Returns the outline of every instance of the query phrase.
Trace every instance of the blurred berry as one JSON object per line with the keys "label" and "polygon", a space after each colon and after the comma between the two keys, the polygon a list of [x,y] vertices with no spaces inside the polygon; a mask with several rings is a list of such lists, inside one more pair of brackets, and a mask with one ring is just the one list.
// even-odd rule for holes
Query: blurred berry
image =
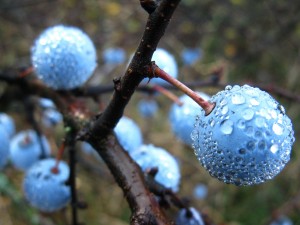
{"label": "blurred berry", "polygon": [[156,101],[153,99],[143,99],[138,102],[138,109],[141,116],[145,118],[150,118],[154,117],[158,109],[158,105]]}
{"label": "blurred berry", "polygon": [[123,116],[120,120],[116,126],[114,130],[117,138],[120,143],[126,151],[131,152],[138,148],[143,142],[142,134],[140,129],[138,125],[131,119],[125,116]]}
{"label": "blurred berry", "polygon": [[2,124],[0,124],[0,158],[0,169],[2,169],[6,164],[8,160],[9,156],[10,142],[9,138],[8,133],[5,126]]}
{"label": "blurred berry", "polygon": [[197,48],[186,48],[182,51],[181,56],[182,60],[185,65],[189,65],[189,66],[193,64],[199,60],[200,60],[202,56],[202,52],[201,49]]}
{"label": "blurred berry", "polygon": [[120,64],[124,63],[126,59],[126,55],[125,51],[121,48],[108,48],[104,50],[102,56],[105,64],[110,64],[114,65],[116,64]]}
{"label": "blurred berry", "polygon": [[179,188],[181,174],[180,176],[180,169],[177,161],[174,156],[172,156],[169,152],[162,148],[156,147],[152,145],[143,145],[135,151],[131,153],[132,158],[136,161],[144,172],[147,170],[157,167],[158,171],[155,176],[155,180],[159,183],[163,185],[167,188],[171,188],[175,192],[177,192]]}
{"label": "blurred berry", "polygon": [[10,138],[15,134],[15,125],[14,121],[12,117],[5,113],[0,113],[0,124],[5,130]]}
{"label": "blurred berry", "polygon": [[198,184],[194,187],[193,194],[196,199],[203,199],[207,196],[208,190],[207,186],[203,184]]}
{"label": "blurred berry", "polygon": [[[30,168],[33,164],[41,159],[43,153],[42,150],[38,136],[34,130],[25,130],[27,131],[22,131],[17,133],[11,140],[10,145],[10,159],[13,165],[18,169],[22,170],[26,170]],[[46,157],[50,156],[51,151],[50,146],[45,136],[42,136],[41,139],[43,146],[45,155],[42,157]]]}
{"label": "blurred berry", "polygon": [[63,208],[67,205],[70,200],[70,187],[65,184],[69,177],[69,166],[64,162],[60,160],[58,168],[58,173],[51,172],[56,163],[56,159],[49,158],[37,162],[26,172],[23,183],[23,187],[25,196],[31,205],[35,207],[44,212],[53,212],[59,210]]}
{"label": "blurred berry", "polygon": [[176,220],[176,225],[204,225],[203,219],[202,218],[200,212],[198,212],[195,208],[191,207],[187,210],[188,209],[181,209],[178,214]]}

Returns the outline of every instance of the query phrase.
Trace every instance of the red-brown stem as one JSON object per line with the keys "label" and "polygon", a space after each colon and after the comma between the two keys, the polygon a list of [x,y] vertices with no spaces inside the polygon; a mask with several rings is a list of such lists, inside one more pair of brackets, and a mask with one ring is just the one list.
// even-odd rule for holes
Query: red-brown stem
{"label": "red-brown stem", "polygon": [[177,105],[181,106],[183,104],[176,95],[172,93],[172,92],[161,86],[157,85],[153,85],[152,88],[157,91],[161,93],[167,97],[172,101],[176,103]]}
{"label": "red-brown stem", "polygon": [[209,115],[211,113],[215,106],[215,103],[210,103],[212,102],[207,101],[202,98],[195,92],[181,82],[174,78],[154,64],[153,66],[152,64],[152,69],[155,77],[158,77],[162,79],[175,86],[182,91],[187,95],[190,97],[204,109],[205,113],[205,115]]}
{"label": "red-brown stem", "polygon": [[32,66],[30,67],[29,67],[19,73],[19,77],[22,78],[26,77],[27,76],[33,72],[34,70]]}
{"label": "red-brown stem", "polygon": [[65,141],[63,141],[59,149],[58,150],[56,157],[56,161],[55,166],[50,170],[55,174],[59,173],[59,171],[58,167],[63,155],[65,147]]}

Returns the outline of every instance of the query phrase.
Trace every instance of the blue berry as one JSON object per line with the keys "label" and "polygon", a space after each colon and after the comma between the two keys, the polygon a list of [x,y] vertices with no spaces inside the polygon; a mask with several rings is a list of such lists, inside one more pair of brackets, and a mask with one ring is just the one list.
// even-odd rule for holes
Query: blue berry
{"label": "blue berry", "polygon": [[6,131],[9,137],[12,137],[15,133],[15,125],[14,121],[12,117],[5,113],[0,113],[0,125],[3,126],[3,127]]}
{"label": "blue berry", "polygon": [[125,116],[123,116],[120,120],[116,126],[114,130],[117,138],[120,143],[126,151],[131,152],[138,148],[143,142],[142,134],[140,129],[138,125],[131,119]]}
{"label": "blue berry", "polygon": [[174,157],[169,152],[162,148],[156,147],[152,145],[143,145],[138,149],[131,153],[132,158],[136,161],[144,172],[147,170],[157,167],[159,172],[155,176],[155,180],[159,183],[163,185],[167,188],[171,188],[174,192],[178,192],[180,181],[180,169],[178,163]]}
{"label": "blue berry", "polygon": [[[201,110],[200,106],[193,100],[188,96],[184,95],[179,98],[179,100],[184,104],[180,106],[179,105],[174,103],[171,108],[169,114],[169,121],[173,132],[178,139],[184,143],[189,146],[192,146],[192,142],[193,142],[190,135],[194,129],[194,125],[196,117],[200,114]],[[210,96],[206,95],[207,94],[201,92],[197,92],[197,94],[206,100],[209,100]]]}
{"label": "blue berry", "polygon": [[158,109],[158,105],[156,101],[153,99],[143,99],[138,102],[138,109],[141,116],[145,118],[153,118],[156,113]]}
{"label": "blue berry", "polygon": [[[13,165],[18,169],[22,170],[26,170],[30,168],[35,162],[39,161],[42,155],[42,151],[40,143],[37,135],[35,131],[33,130],[25,130],[27,131],[22,131],[18,133],[11,139],[10,146],[10,158],[12,162]],[[50,146],[45,136],[42,136],[41,139],[43,144],[45,156],[43,157],[47,157],[49,156],[51,151]]]}
{"label": "blue berry", "polygon": [[6,164],[8,160],[9,156],[10,142],[8,134],[4,125],[0,123],[0,157],[0,169],[4,167]]}
{"label": "blue berry", "polygon": [[288,217],[284,216],[280,216],[280,217],[270,223],[270,225],[293,225],[293,223]]}
{"label": "blue berry", "polygon": [[26,198],[33,207],[35,207],[44,212],[53,212],[61,209],[65,207],[68,203],[70,199],[70,187],[65,184],[69,177],[69,169],[68,165],[64,162],[60,161],[58,168],[58,173],[51,172],[56,163],[56,159],[49,158],[37,162],[27,171],[23,181],[23,185],[24,193]]}
{"label": "blue berry", "polygon": [[192,137],[194,141],[193,145],[196,154],[201,163],[208,171],[211,175],[226,183],[232,183],[236,185],[251,185],[261,183],[274,177],[281,171],[289,160],[292,147],[294,140],[294,134],[291,121],[285,113],[284,108],[267,93],[259,89],[245,85],[241,87],[236,85],[235,87],[228,86],[222,91],[213,96],[210,101],[216,103],[216,106],[208,116],[204,116],[204,111],[202,110],[199,118],[196,122]]}
{"label": "blue berry", "polygon": [[125,51],[121,48],[108,48],[104,50],[102,55],[103,57],[104,62],[107,64],[120,64],[124,63],[126,59],[126,55]]}
{"label": "blue berry", "polygon": [[57,25],[46,29],[35,41],[31,51],[32,57],[31,55],[32,62],[38,77],[48,86],[54,89],[69,90],[81,86],[89,79],[97,65],[96,60],[96,50],[92,41],[85,33],[78,28],[60,25]]}
{"label": "blue berry", "polygon": [[45,98],[40,98],[39,104],[40,106],[41,107],[45,109],[52,108],[56,108],[55,104],[54,103],[51,99]]}
{"label": "blue berry", "polygon": [[196,199],[204,199],[207,195],[208,189],[206,185],[202,184],[197,184],[194,188],[193,194]]}
{"label": "blue berry", "polygon": [[201,49],[195,48],[186,48],[182,51],[181,56],[182,59],[184,64],[187,65],[191,65],[198,61],[202,57],[202,53]]}
{"label": "blue berry", "polygon": [[191,207],[187,210],[188,209],[181,209],[178,214],[176,220],[176,225],[204,225],[204,222],[200,213],[195,208]]}
{"label": "blue berry", "polygon": [[[174,56],[164,49],[158,48],[154,53],[152,59],[152,61],[155,61],[156,65],[161,69],[163,70],[171,76],[175,78],[177,78],[178,74],[178,68],[177,63],[174,57]],[[150,83],[160,85],[169,85],[169,83],[160,78],[152,78],[150,82]],[[143,84],[147,84],[149,80],[150,79],[146,78],[142,81]]]}
{"label": "blue berry", "polygon": [[63,117],[62,114],[55,109],[51,108],[44,110],[42,116],[42,122],[45,127],[51,127],[56,125],[63,121]]}

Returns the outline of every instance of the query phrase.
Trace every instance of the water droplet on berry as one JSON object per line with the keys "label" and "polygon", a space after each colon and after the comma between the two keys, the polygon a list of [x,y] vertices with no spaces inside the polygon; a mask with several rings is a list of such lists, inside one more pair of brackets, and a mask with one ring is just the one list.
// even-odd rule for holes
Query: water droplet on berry
{"label": "water droplet on berry", "polygon": [[264,118],[260,117],[258,117],[255,119],[255,123],[257,127],[266,127],[266,124]]}
{"label": "water droplet on berry", "polygon": [[253,106],[258,106],[260,104],[258,100],[257,102],[257,99],[253,98],[250,99],[250,104]]}
{"label": "water droplet on berry", "polygon": [[233,122],[230,120],[225,120],[221,122],[220,127],[221,132],[223,132],[225,134],[231,134],[233,130]]}
{"label": "water droplet on berry", "polygon": [[266,145],[265,141],[261,140],[258,144],[258,148],[261,150],[264,150],[266,146]]}
{"label": "water droplet on berry", "polygon": [[245,121],[241,119],[239,121],[238,119],[237,126],[238,128],[243,129],[245,128]]}
{"label": "water droplet on berry", "polygon": [[272,127],[273,132],[278,135],[282,135],[283,131],[283,127],[277,123],[274,123]]}
{"label": "water droplet on berry", "polygon": [[270,151],[275,154],[279,149],[278,145],[277,144],[273,144],[270,148]]}
{"label": "water droplet on berry", "polygon": [[243,149],[239,149],[239,153],[241,154],[245,154],[246,153],[246,149],[242,148]]}
{"label": "water droplet on berry", "polygon": [[248,150],[254,150],[255,146],[255,142],[253,141],[249,141],[246,146]]}
{"label": "water droplet on berry", "polygon": [[240,105],[238,104],[243,104],[245,101],[245,97],[240,94],[233,94],[231,98],[233,104]]}
{"label": "water droplet on berry", "polygon": [[229,91],[230,89],[231,91],[232,87],[231,85],[227,85],[225,88],[225,90]]}
{"label": "water droplet on berry", "polygon": [[228,111],[228,106],[226,105],[224,105],[221,110],[221,112],[224,116]]}
{"label": "water droplet on berry", "polygon": [[243,118],[246,120],[251,120],[252,119],[254,115],[254,111],[251,109],[248,109],[244,110],[243,114]]}

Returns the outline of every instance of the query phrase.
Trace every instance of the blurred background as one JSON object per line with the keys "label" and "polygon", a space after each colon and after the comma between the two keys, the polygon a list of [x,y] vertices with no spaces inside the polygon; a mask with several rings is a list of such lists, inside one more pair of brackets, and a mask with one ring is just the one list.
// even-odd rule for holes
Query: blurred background
{"label": "blurred background", "polygon": [[[294,1],[267,0],[263,1],[237,0],[216,1],[210,0],[182,0],[177,9],[159,46],[168,50],[176,59],[179,69],[179,79],[186,82],[202,81],[209,78],[213,71],[223,65],[224,70],[220,83],[225,84],[267,84],[287,90],[299,96],[300,78],[300,2]],[[300,107],[299,102],[287,100],[284,96],[273,95],[285,108],[288,115],[293,121],[296,139],[290,161],[281,173],[272,180],[256,186],[246,187],[237,187],[225,184],[211,177],[200,165],[191,148],[176,140],[170,129],[168,114],[172,102],[161,95],[155,97],[159,107],[154,117],[146,119],[140,115],[136,105],[145,95],[141,93],[136,93],[126,109],[125,114],[135,120],[140,126],[144,135],[144,141],[166,149],[177,157],[181,167],[182,179],[179,196],[189,200],[190,204],[209,216],[215,224],[238,225],[260,225],[269,224],[275,218],[281,215],[287,216],[296,224],[300,224],[300,161],[299,144]],[[85,31],[95,43],[98,55],[98,66],[90,83],[111,84],[113,78],[123,75],[131,55],[135,50],[140,40],[147,18],[147,13],[141,8],[138,0],[88,0],[84,1],[72,0],[0,0],[0,69],[27,67],[31,65],[30,50],[34,40],[47,27],[59,24],[76,26]],[[129,224],[130,211],[122,193],[104,164],[93,156],[81,153],[77,178],[79,198],[88,204],[88,209],[79,211],[79,220],[90,225],[118,225]],[[69,209],[53,214],[43,214],[32,208],[24,201],[21,182],[23,174],[8,166],[0,175],[0,225],[41,224],[69,224]],[[1,108],[15,119],[18,131],[30,126],[20,114],[20,107],[13,103],[9,107]],[[125,51],[122,60],[116,63],[107,63],[103,54],[108,48],[120,48]],[[52,139],[54,144],[62,137],[63,127],[59,125],[46,133]],[[221,89],[210,86],[196,89],[212,95]],[[195,57],[186,59],[182,53],[187,50],[194,50]],[[109,93],[101,96],[104,105],[111,98]],[[176,208],[172,208],[167,212],[172,215],[176,213]],[[193,193],[197,186],[200,194]],[[179,97],[181,92],[173,91]],[[94,103],[89,103],[94,110]]]}

